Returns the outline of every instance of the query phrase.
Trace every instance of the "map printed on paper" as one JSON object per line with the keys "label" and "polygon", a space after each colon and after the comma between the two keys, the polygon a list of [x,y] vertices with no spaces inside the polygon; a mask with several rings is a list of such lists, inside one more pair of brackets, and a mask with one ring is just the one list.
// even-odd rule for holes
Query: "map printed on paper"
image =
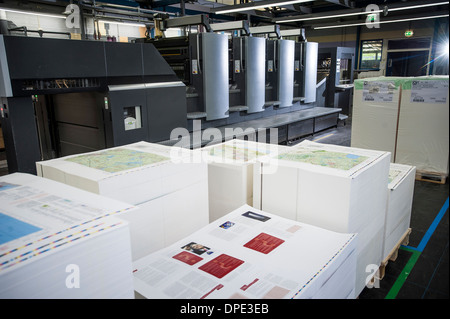
{"label": "map printed on paper", "polygon": [[401,174],[404,172],[400,170],[390,169],[389,173],[389,177],[388,180],[389,184],[396,178]]}
{"label": "map printed on paper", "polygon": [[91,154],[87,154],[65,159],[65,160],[83,165],[89,167],[111,173],[115,173],[164,161],[169,160],[168,157],[150,153],[127,149],[113,149]]}
{"label": "map printed on paper", "polygon": [[245,161],[252,160],[256,159],[257,157],[267,155],[268,151],[267,152],[263,152],[247,148],[243,148],[234,146],[225,145],[221,145],[213,148],[209,151],[209,155],[223,158],[228,159]]}
{"label": "map printed on paper", "polygon": [[347,171],[368,159],[368,157],[349,153],[332,152],[324,150],[305,150],[303,149],[279,155],[278,158],[284,160],[307,163],[315,165],[323,166]]}

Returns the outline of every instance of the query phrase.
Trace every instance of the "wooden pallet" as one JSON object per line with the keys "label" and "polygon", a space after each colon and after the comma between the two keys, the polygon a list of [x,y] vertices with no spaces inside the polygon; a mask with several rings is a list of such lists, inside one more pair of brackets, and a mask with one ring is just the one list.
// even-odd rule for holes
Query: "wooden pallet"
{"label": "wooden pallet", "polygon": [[384,278],[385,274],[385,269],[389,261],[394,261],[397,259],[400,246],[404,245],[408,245],[409,241],[409,237],[412,230],[413,229],[409,228],[408,229],[403,235],[391,251],[386,258],[382,261],[376,276],[378,280],[382,280]]}
{"label": "wooden pallet", "polygon": [[440,173],[424,171],[416,171],[416,175],[415,179],[421,181],[431,182],[433,183],[444,184],[446,183],[446,179],[448,174],[444,173]]}

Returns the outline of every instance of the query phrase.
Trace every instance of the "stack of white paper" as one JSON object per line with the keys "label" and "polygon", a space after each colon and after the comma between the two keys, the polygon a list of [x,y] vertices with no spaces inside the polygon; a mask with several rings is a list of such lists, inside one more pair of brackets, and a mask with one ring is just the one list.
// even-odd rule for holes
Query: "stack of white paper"
{"label": "stack of white paper", "polygon": [[383,254],[383,260],[385,260],[401,239],[403,235],[407,232],[410,225],[415,178],[416,168],[412,166],[393,163],[391,163],[389,172],[388,197],[385,226]]}
{"label": "stack of white paper", "polygon": [[364,289],[367,279],[375,273],[366,271],[380,266],[382,251],[385,217],[387,201],[387,189],[390,159],[390,153],[305,141],[292,147],[290,151],[279,155],[270,162],[262,163],[259,169],[255,169],[255,179],[260,176],[262,187],[253,189],[261,196],[260,209],[283,217],[324,228],[329,230],[347,233],[358,233],[356,291],[357,296]]}
{"label": "stack of white paper", "polygon": [[397,146],[395,159],[395,163],[416,166],[417,171],[426,173],[430,172],[444,175],[448,175],[449,155],[449,81],[449,76],[432,76],[428,77],[407,78],[403,81],[398,131]]}
{"label": "stack of white paper", "polygon": [[203,147],[203,158],[208,164],[209,213],[210,218],[209,221],[212,222],[244,204],[253,205],[253,165],[258,158],[264,157],[270,154],[276,154],[284,149],[288,149],[288,146],[281,146],[277,144],[262,143],[246,140],[235,139],[212,146]]}
{"label": "stack of white paper", "polygon": [[130,237],[127,221],[115,217],[126,211],[136,209],[132,206],[93,194],[59,183],[29,174],[15,173],[0,178],[0,298],[14,299],[43,298],[134,298]]}
{"label": "stack of white paper", "polygon": [[168,247],[134,262],[134,280],[136,292],[146,298],[193,299],[244,299],[333,298],[338,299],[355,298],[354,286],[356,261],[355,254],[357,235],[333,232],[317,227],[290,220],[244,205],[187,237]]}
{"label": "stack of white paper", "polygon": [[107,197],[121,200],[139,207],[138,211],[123,214],[121,218],[128,220],[130,224],[133,261],[149,253],[166,246],[198,229],[208,223],[208,201],[207,164],[203,163],[200,156],[195,158],[194,152],[187,149],[166,146],[144,142],[140,142],[119,147],[83,154],[70,156],[37,163],[37,170],[39,175]]}
{"label": "stack of white paper", "polygon": [[400,102],[400,95],[402,79],[394,77],[379,77],[375,78],[367,78],[354,81],[354,87],[351,138],[351,146],[359,148],[392,152],[391,161],[393,161],[396,147],[397,130]]}

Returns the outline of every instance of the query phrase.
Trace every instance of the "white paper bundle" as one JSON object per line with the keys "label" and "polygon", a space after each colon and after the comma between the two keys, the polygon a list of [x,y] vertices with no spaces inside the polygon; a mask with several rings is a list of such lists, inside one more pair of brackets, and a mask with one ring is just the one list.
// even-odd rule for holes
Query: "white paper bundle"
{"label": "white paper bundle", "polygon": [[449,155],[449,105],[448,76],[432,76],[426,77],[406,78],[403,82],[398,130],[397,147],[395,159],[395,163],[416,166],[417,172],[434,173],[448,175]]}
{"label": "white paper bundle", "polygon": [[332,298],[336,299],[355,298],[354,290],[356,261],[355,248],[358,240],[357,235],[333,232],[317,227],[290,220],[244,205],[172,245],[134,262],[134,280],[136,293],[146,298],[157,299],[161,298],[174,299],[246,299]]}
{"label": "white paper bundle", "polygon": [[133,261],[169,244],[174,240],[185,236],[208,223],[207,164],[203,163],[200,156],[196,157],[195,152],[177,147],[172,147],[144,142],[140,142],[99,151],[65,157],[36,163],[39,175],[107,197],[121,200],[140,207],[140,210],[124,214],[120,216],[130,222]]}
{"label": "white paper bundle", "polygon": [[292,147],[289,152],[280,154],[272,164],[271,173],[266,173],[266,164],[261,164],[260,168],[255,170],[255,180],[260,177],[262,186],[254,190],[260,193],[260,209],[290,219],[324,228],[333,231],[348,233],[358,233],[357,261],[355,294],[358,295],[366,285],[367,278],[374,274],[366,271],[367,267],[372,268],[379,266],[381,262],[385,217],[387,201],[387,189],[390,159],[390,153],[349,147],[323,144],[305,141]]}
{"label": "white paper bundle", "polygon": [[391,163],[389,172],[388,197],[385,226],[383,256],[384,261],[402,238],[410,226],[411,215],[414,190],[415,176],[416,168],[412,166],[393,163]]}
{"label": "white paper bundle", "polygon": [[351,141],[351,146],[359,148],[391,152],[391,161],[393,161],[395,152],[400,101],[400,95],[402,78],[390,77],[377,77],[357,80],[354,81],[353,109],[352,114]]}
{"label": "white paper bundle", "polygon": [[232,140],[203,148],[203,156],[208,165],[209,212],[210,217],[209,221],[212,222],[244,204],[253,205],[253,165],[257,159],[278,152],[283,149],[288,149],[288,146],[281,146],[277,144],[262,143],[237,139]]}
{"label": "white paper bundle", "polygon": [[134,298],[132,271],[131,246],[128,223],[118,217],[122,212],[136,209],[132,206],[59,183],[29,174],[15,173],[0,178],[0,298],[14,299],[47,298]]}

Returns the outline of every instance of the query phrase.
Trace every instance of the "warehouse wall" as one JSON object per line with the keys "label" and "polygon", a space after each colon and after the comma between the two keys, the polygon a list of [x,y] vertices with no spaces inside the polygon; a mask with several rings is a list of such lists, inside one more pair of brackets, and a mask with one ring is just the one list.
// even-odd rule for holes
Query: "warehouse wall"
{"label": "warehouse wall", "polygon": [[[0,10],[0,18],[11,21],[18,27],[24,26],[31,30],[39,30],[57,32],[68,32],[72,33],[72,38],[80,38],[81,34],[80,28],[67,28],[65,22],[65,17],[57,18],[59,17],[40,16],[36,15],[19,13]],[[107,24],[108,31],[107,31],[103,22],[99,22],[101,36],[106,39],[107,35],[116,37],[117,41],[125,42],[129,42],[131,39],[143,37],[145,36],[145,27],[142,27],[126,25],[110,23]],[[89,38],[93,39],[94,27],[94,22],[93,18],[86,18],[85,31]],[[53,34],[44,34],[44,37],[49,38],[69,38],[65,35]],[[38,33],[29,32],[27,36],[39,37]],[[23,35],[23,32],[12,32],[12,34]]]}
{"label": "warehouse wall", "polygon": [[[358,40],[358,27],[339,28],[322,30],[306,30],[306,36],[308,41],[319,42],[319,48],[334,47],[338,46],[355,48],[355,52],[358,52],[362,40],[376,40],[383,39],[383,45],[382,58],[379,71],[362,72],[356,76],[359,78],[364,78],[385,75],[386,67],[388,40],[397,39],[405,39],[404,31],[410,29],[414,30],[413,38],[427,37],[431,38],[432,42],[435,34],[435,19],[424,20],[386,24],[381,24],[379,29],[375,28],[370,29],[364,26],[359,27],[360,31]],[[358,54],[356,64],[354,69],[359,69],[359,54]],[[449,20],[441,19],[442,22]]]}

